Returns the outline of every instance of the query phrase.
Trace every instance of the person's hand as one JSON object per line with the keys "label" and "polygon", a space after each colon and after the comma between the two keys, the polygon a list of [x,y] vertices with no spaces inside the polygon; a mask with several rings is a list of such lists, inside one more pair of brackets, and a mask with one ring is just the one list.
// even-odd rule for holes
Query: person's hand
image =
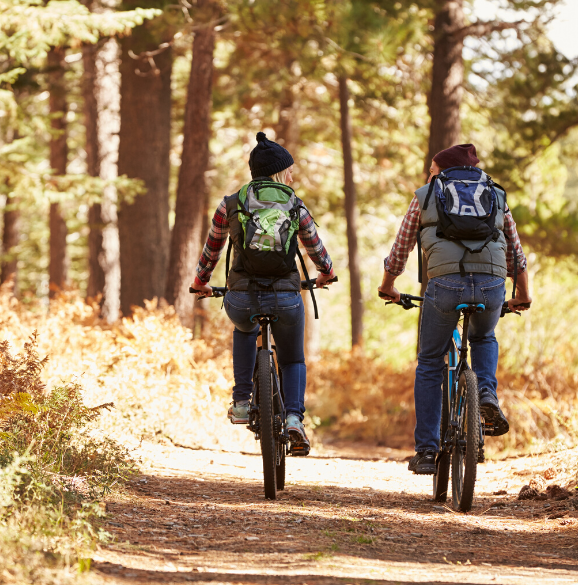
{"label": "person's hand", "polygon": [[383,294],[390,298],[392,302],[397,303],[400,299],[400,294],[398,290],[394,287],[394,283],[397,277],[391,274],[384,270],[384,274],[381,285],[378,287],[378,291]]}
{"label": "person's hand", "polygon": [[210,297],[213,295],[211,286],[207,284],[202,284],[195,283],[191,284],[191,286],[194,290],[195,294],[198,296],[205,296]]}
{"label": "person's hand", "polygon": [[378,291],[389,298],[392,302],[396,303],[400,301],[400,293],[393,285],[389,286],[385,286],[382,284],[378,289]]}
{"label": "person's hand", "polygon": [[527,303],[532,304],[532,299],[529,295],[523,296],[518,294],[515,298],[510,299],[507,301],[508,307],[511,311],[524,311],[529,310],[530,307],[525,307],[521,306],[521,303]]}
{"label": "person's hand", "polygon": [[327,274],[318,273],[317,277],[316,278],[317,287],[329,286],[334,283],[330,282],[335,276],[333,269],[332,269],[330,274],[325,275]]}

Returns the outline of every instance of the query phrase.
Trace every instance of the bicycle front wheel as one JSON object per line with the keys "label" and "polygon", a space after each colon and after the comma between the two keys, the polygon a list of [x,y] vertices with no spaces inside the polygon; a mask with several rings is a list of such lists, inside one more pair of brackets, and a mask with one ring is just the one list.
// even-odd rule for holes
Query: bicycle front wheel
{"label": "bicycle front wheel", "polygon": [[449,413],[449,398],[448,371],[447,366],[444,371],[442,390],[442,413],[440,427],[440,451],[436,463],[436,473],[433,477],[433,492],[434,500],[438,502],[445,502],[447,498],[450,470],[450,454],[444,450],[444,440],[448,429]]}
{"label": "bicycle front wheel", "polygon": [[477,471],[480,424],[478,387],[476,374],[468,368],[460,375],[457,394],[458,416],[457,414],[458,427],[452,453],[451,463],[452,471],[452,488],[453,506],[456,511],[467,512],[472,508]]}
{"label": "bicycle front wheel", "polygon": [[268,499],[276,499],[277,481],[276,477],[277,457],[275,439],[275,430],[273,404],[272,371],[271,356],[266,350],[259,350],[257,358],[257,367],[259,402],[260,440],[263,463],[264,486],[265,496]]}

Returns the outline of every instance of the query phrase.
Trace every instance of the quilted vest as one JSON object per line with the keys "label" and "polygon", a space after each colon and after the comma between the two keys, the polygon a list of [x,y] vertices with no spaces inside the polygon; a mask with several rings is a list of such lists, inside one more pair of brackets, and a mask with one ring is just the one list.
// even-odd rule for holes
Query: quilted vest
{"label": "quilted vest", "polygon": [[[489,243],[480,253],[474,254],[467,253],[464,262],[464,268],[467,273],[488,273],[506,279],[507,273],[506,257],[507,243],[503,232],[506,203],[505,194],[502,190],[496,188],[498,204],[495,226],[499,231],[500,235],[497,241]],[[438,237],[435,225],[421,229],[421,240],[423,249],[427,259],[427,274],[429,278],[451,274],[459,274],[460,270],[459,263],[464,254],[464,247],[457,242]],[[438,216],[436,205],[429,204],[427,210],[422,210],[429,186],[425,185],[415,192],[421,211],[420,226],[437,222]],[[477,248],[481,242],[474,240],[464,240],[465,244],[472,248]]]}

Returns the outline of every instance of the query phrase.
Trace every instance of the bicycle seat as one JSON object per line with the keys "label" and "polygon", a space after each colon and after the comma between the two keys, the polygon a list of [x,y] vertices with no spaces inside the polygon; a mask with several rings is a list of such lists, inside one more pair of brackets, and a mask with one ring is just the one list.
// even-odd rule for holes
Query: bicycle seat
{"label": "bicycle seat", "polygon": [[465,310],[469,312],[483,312],[485,309],[485,305],[480,303],[481,304],[476,304],[470,303],[472,304],[460,304],[456,307],[456,311],[463,311]]}
{"label": "bicycle seat", "polygon": [[250,316],[250,320],[252,323],[256,323],[258,321],[264,320],[268,320],[274,322],[278,320],[279,316],[274,314],[263,314],[257,313]]}

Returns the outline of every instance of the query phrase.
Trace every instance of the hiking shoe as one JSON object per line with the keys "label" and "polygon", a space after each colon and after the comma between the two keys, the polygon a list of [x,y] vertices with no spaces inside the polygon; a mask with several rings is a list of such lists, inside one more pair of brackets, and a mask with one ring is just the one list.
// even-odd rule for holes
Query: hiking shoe
{"label": "hiking shoe", "polygon": [[232,424],[249,424],[249,401],[244,401],[232,402],[227,415]]}
{"label": "hiking shoe", "polygon": [[493,432],[485,433],[494,436],[500,436],[509,432],[509,424],[505,416],[499,406],[498,398],[492,393],[486,390],[485,390],[480,393],[480,414],[486,424],[493,425]]}
{"label": "hiking shoe", "polygon": [[310,444],[305,432],[304,426],[297,415],[293,414],[289,414],[287,417],[286,426],[291,442],[290,453],[294,456],[307,456],[310,451]]}
{"label": "hiking shoe", "polygon": [[427,450],[423,452],[417,452],[415,456],[409,461],[408,470],[414,472],[414,474],[435,475],[436,471],[436,452],[432,450]]}

